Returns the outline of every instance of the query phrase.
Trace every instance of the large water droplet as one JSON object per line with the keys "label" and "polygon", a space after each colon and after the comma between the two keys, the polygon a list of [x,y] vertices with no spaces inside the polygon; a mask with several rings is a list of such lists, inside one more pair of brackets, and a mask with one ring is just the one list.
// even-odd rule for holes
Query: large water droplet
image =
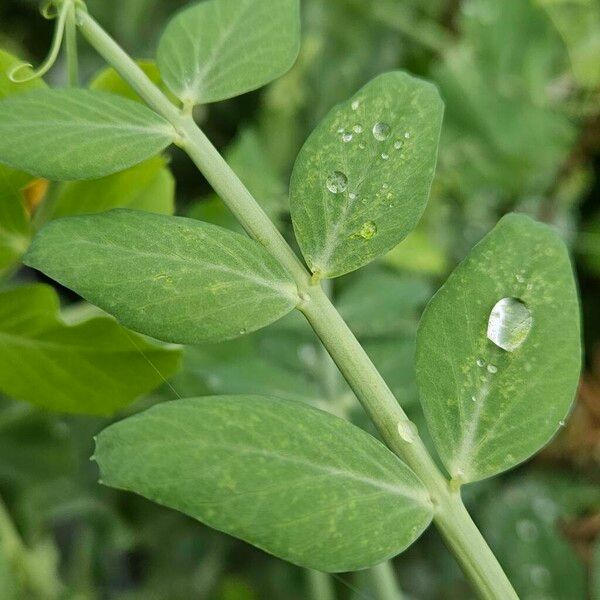
{"label": "large water droplet", "polygon": [[387,139],[391,133],[391,129],[390,125],[384,122],[377,122],[373,127],[373,136],[379,141],[383,141]]}
{"label": "large water droplet", "polygon": [[506,297],[498,301],[492,310],[489,319],[487,332],[487,336],[491,341],[504,350],[511,352],[515,350],[521,346],[527,337],[532,327],[533,319],[530,311],[523,302],[515,298],[510,298]]}
{"label": "large water droplet", "polygon": [[418,435],[418,431],[416,425],[412,422],[408,420],[404,420],[399,422],[397,427],[400,437],[407,443],[412,444],[416,439]]}
{"label": "large water droplet", "polygon": [[326,179],[326,185],[329,191],[335,194],[342,193],[346,190],[348,185],[348,181],[347,176],[343,173],[339,171],[335,171]]}

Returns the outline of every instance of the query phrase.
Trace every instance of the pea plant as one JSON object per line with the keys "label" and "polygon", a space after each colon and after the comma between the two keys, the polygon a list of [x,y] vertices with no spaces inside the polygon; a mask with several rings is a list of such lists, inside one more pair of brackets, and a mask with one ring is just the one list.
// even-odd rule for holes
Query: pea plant
{"label": "pea plant", "polygon": [[[328,281],[362,268],[398,245],[416,226],[425,210],[435,171],[444,105],[434,85],[401,71],[383,73],[329,112],[303,145],[290,178],[289,202],[295,235],[303,262],[194,120],[194,108],[255,90],[285,73],[296,60],[300,43],[299,0],[208,0],[181,10],[167,26],[157,47],[157,72],[133,60],[90,15],[83,0],[51,0],[43,13],[57,21],[51,55],[38,71],[18,62],[11,67],[11,84],[22,89],[0,101],[0,162],[7,168],[64,184],[53,218],[36,234],[23,261],[116,318],[101,317],[81,327],[99,351],[69,365],[72,370],[94,369],[103,374],[87,392],[89,412],[106,413],[125,405],[133,393],[150,389],[156,379],[132,378],[127,395],[111,388],[110,371],[121,368],[119,358],[102,350],[119,349],[121,325],[131,330],[142,356],[153,359],[157,373],[173,374],[178,359],[171,346],[157,346],[152,339],[183,345],[231,340],[270,325],[295,310],[305,317],[374,424],[380,440],[343,418],[293,400],[249,394],[188,398],[162,403],[108,427],[97,437],[95,455],[104,485],[136,493],[254,545],[289,562],[321,572],[345,572],[377,566],[411,546],[433,521],[480,598],[507,600],[518,596],[463,504],[460,488],[511,469],[533,455],[552,438],[568,414],[578,383],[581,359],[578,298],[569,257],[562,240],[551,228],[522,215],[508,214],[475,246],[429,303],[418,326],[416,372],[419,395],[437,457],[433,457],[387,384],[327,294]],[[134,168],[162,167],[158,155],[173,143],[186,152],[244,229],[247,236],[203,221],[129,208],[109,210],[111,200],[94,194],[91,181]],[[77,34],[83,37],[136,93],[130,97],[78,85]],[[52,345],[74,333],[57,330],[56,301],[47,288],[12,290],[15,305],[34,294],[46,308],[28,316],[32,336],[41,331]],[[65,38],[70,87],[50,89],[39,80],[53,65]],[[56,409],[78,412],[72,397],[54,398],[41,382],[39,393]],[[359,290],[365,297],[381,294],[375,285]],[[22,395],[16,378],[6,386],[16,396]],[[59,209],[82,202],[81,214]],[[158,194],[156,181],[148,190],[146,203]]]}

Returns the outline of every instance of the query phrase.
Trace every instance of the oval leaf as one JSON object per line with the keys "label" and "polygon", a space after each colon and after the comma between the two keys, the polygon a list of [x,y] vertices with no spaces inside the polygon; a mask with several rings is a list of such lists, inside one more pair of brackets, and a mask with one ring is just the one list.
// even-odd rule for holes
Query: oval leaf
{"label": "oval leaf", "polygon": [[300,403],[256,396],[225,396],[169,402],[112,426],[99,435],[95,456],[101,471],[102,482],[113,487],[134,491],[159,503],[181,511],[215,528],[245,540],[279,557],[303,566],[331,572],[356,570],[376,564],[399,553],[414,541],[428,525],[432,517],[432,507],[425,489],[412,471],[376,439],[346,421]]}
{"label": "oval leaf", "polygon": [[299,301],[296,287],[290,276],[261,245],[247,237],[209,224],[190,219],[119,209],[100,214],[59,219],[48,224],[34,240],[26,257],[27,264],[38,269],[114,316],[127,327],[165,341],[188,344],[230,339],[265,326],[291,311]]}
{"label": "oval leaf", "polygon": [[309,268],[323,277],[334,277],[355,270],[394,247],[414,228],[422,214],[427,202],[435,168],[443,110],[442,103],[435,86],[401,72],[391,72],[378,77],[365,86],[350,100],[335,107],[311,135],[298,156],[291,179],[291,210],[295,233]]}
{"label": "oval leaf", "polygon": [[43,89],[7,98],[0,103],[0,163],[52,180],[87,179],[99,178],[132,166],[160,152],[172,142],[173,130],[167,122],[149,109],[136,102],[108,93],[74,89],[65,90]]}
{"label": "oval leaf", "polygon": [[479,480],[509,469],[529,457],[547,443],[568,413],[577,387],[581,362],[578,300],[570,261],[564,243],[550,228],[521,215],[508,215],[472,250],[430,302],[423,316],[418,334],[417,355],[417,377],[426,418],[440,456],[452,476],[463,482]]}
{"label": "oval leaf", "polygon": [[179,99],[190,104],[209,103],[233,97],[258,88],[285,73],[293,64],[299,51],[300,35],[299,0],[208,0],[187,8],[174,17],[167,27],[160,41],[157,60],[163,79]]}
{"label": "oval leaf", "polygon": [[178,368],[180,352],[172,348],[164,348],[126,331],[109,317],[94,318],[73,326],[66,325],[59,317],[59,302],[57,294],[51,287],[43,285],[31,285],[0,293],[0,391],[13,398],[29,402],[44,409],[72,413],[108,415],[125,406],[162,384],[165,378],[174,375]]}

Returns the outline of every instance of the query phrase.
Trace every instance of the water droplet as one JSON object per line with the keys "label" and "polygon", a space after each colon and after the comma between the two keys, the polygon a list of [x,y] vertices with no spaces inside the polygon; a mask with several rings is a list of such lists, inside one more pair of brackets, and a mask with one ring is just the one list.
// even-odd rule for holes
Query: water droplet
{"label": "water droplet", "polygon": [[362,150],[364,150],[366,146],[365,145],[365,144],[361,142],[359,145],[359,148]]}
{"label": "water droplet", "polygon": [[358,134],[362,133],[363,132],[363,128],[362,126],[357,124],[353,127],[353,131]]}
{"label": "water droplet", "polygon": [[497,302],[491,312],[488,324],[487,337],[499,347],[509,352],[512,352],[521,346],[527,337],[532,327],[533,318],[530,311],[523,302],[515,298],[504,298]]}
{"label": "water droplet", "polygon": [[473,396],[472,394],[471,399],[473,402],[477,402],[477,398],[474,394]]}
{"label": "water droplet", "polygon": [[566,422],[565,420],[561,420],[559,423],[559,425],[562,429],[563,428],[566,426]]}
{"label": "water droplet", "polygon": [[353,138],[353,135],[350,133],[344,133],[342,136],[342,141],[346,143],[350,142]]}
{"label": "water droplet", "polygon": [[397,427],[399,435],[405,442],[410,444],[414,442],[418,435],[418,431],[416,425],[412,422],[408,420],[404,420],[399,422]]}
{"label": "water droplet", "polygon": [[350,192],[348,196],[350,200],[355,200],[357,198],[357,194],[353,192]]}
{"label": "water droplet", "polygon": [[391,127],[387,123],[381,122],[377,122],[373,127],[373,135],[378,141],[382,141],[386,140],[389,136],[391,132]]}
{"label": "water droplet", "polygon": [[374,237],[377,232],[377,228],[376,224],[372,221],[368,221],[364,223],[359,231],[351,236],[354,239],[360,238],[368,240]]}
{"label": "water droplet", "polygon": [[405,132],[404,137],[405,139],[409,139],[410,138],[410,134],[409,132]]}
{"label": "water droplet", "polygon": [[545,567],[541,565],[533,565],[530,570],[530,578],[533,585],[539,588],[547,588],[551,582],[551,575],[549,570]]}
{"label": "water droplet", "polygon": [[335,171],[326,179],[326,185],[329,191],[334,194],[343,193],[347,188],[348,180],[345,174],[339,171]]}
{"label": "water droplet", "polygon": [[342,127],[337,129],[337,133],[340,133],[341,134],[345,132],[345,129]]}
{"label": "water droplet", "polygon": [[477,359],[476,363],[478,367],[484,367],[485,365],[485,361],[483,359],[479,358],[480,359]]}
{"label": "water droplet", "polygon": [[515,277],[518,283],[524,283],[525,281],[525,279],[523,275],[521,274],[517,274]]}
{"label": "water droplet", "polygon": [[397,150],[399,150],[403,147],[403,143],[401,140],[397,140],[394,144],[394,148]]}
{"label": "water droplet", "polygon": [[239,330],[239,334],[241,335],[245,335],[247,333],[247,329],[246,328],[242,328]]}
{"label": "water droplet", "polygon": [[389,154],[385,153],[383,153],[382,152],[381,157],[384,160],[388,160],[389,158]]}
{"label": "water droplet", "polygon": [[360,103],[358,100],[354,100],[351,105],[352,110],[356,111],[360,107]]}
{"label": "water droplet", "polygon": [[498,372],[498,368],[494,365],[493,364],[489,364],[487,367],[487,371],[492,374],[494,374]]}
{"label": "water droplet", "polygon": [[523,541],[528,542],[532,542],[537,539],[539,534],[537,525],[532,520],[524,519],[517,522],[516,527],[516,531],[519,538]]}

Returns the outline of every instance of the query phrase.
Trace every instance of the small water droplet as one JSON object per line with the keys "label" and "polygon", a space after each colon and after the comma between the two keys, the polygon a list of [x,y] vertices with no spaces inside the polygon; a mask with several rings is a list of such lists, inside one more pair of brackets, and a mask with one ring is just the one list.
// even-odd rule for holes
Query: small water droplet
{"label": "small water droplet", "polygon": [[358,134],[362,133],[363,131],[363,127],[360,125],[358,124],[353,127],[353,131]]}
{"label": "small water droplet", "polygon": [[489,364],[487,367],[487,371],[492,374],[494,374],[498,372],[498,368],[494,365],[493,364]]}
{"label": "small water droplet", "polygon": [[353,135],[350,133],[344,133],[342,136],[342,140],[344,143],[348,143],[349,142],[353,139]]}
{"label": "small water droplet", "polygon": [[355,200],[357,198],[357,194],[353,192],[350,192],[348,196],[350,200]]}
{"label": "small water droplet", "polygon": [[562,429],[563,428],[566,426],[566,422],[565,420],[561,420],[559,423],[559,425]]}
{"label": "small water droplet", "polygon": [[515,298],[504,298],[497,302],[491,312],[488,323],[487,336],[491,341],[499,347],[509,352],[512,352],[521,346],[529,334],[532,327],[533,319],[530,311],[523,302]]}
{"label": "small water droplet", "polygon": [[337,133],[340,133],[341,134],[345,132],[345,129],[342,127],[337,129]]}
{"label": "small water droplet", "polygon": [[539,588],[547,588],[551,582],[551,574],[549,570],[545,567],[541,565],[533,565],[530,570],[530,578],[533,585]]}
{"label": "small water droplet", "polygon": [[383,153],[382,152],[381,157],[384,160],[388,160],[389,158],[389,154],[385,153]]}
{"label": "small water droplet", "polygon": [[537,539],[539,534],[537,525],[532,521],[527,519],[523,519],[518,521],[516,525],[516,531],[519,538],[523,541],[528,542],[532,542]]}
{"label": "small water droplet", "polygon": [[474,394],[473,396],[472,394],[471,399],[473,402],[477,402],[477,398]]}
{"label": "small water droplet", "polygon": [[518,283],[524,283],[525,281],[525,279],[523,275],[521,274],[517,274],[515,277]]}
{"label": "small water droplet", "polygon": [[483,359],[479,358],[480,359],[477,359],[476,363],[478,367],[484,367],[485,365],[485,361]]}
{"label": "small water droplet", "polygon": [[246,328],[242,328],[239,330],[239,334],[241,335],[245,335],[247,333],[247,329]]}
{"label": "small water droplet", "polygon": [[397,140],[394,144],[394,148],[397,150],[399,150],[403,147],[403,143],[401,140]]}
{"label": "small water droplet", "polygon": [[399,422],[397,427],[399,435],[405,442],[410,444],[414,442],[418,435],[418,431],[416,425],[412,422],[408,420],[404,420]]}
{"label": "small water droplet", "polygon": [[409,139],[410,138],[410,134],[409,132],[405,132],[404,137],[405,139]]}
{"label": "small water droplet", "polygon": [[364,150],[366,146],[365,145],[365,144],[361,142],[359,145],[359,148],[362,150]]}
{"label": "small water droplet", "polygon": [[382,141],[386,140],[389,136],[391,132],[391,127],[387,123],[383,122],[377,122],[373,127],[373,135],[378,141]]}
{"label": "small water droplet", "polygon": [[354,239],[361,238],[365,240],[369,240],[375,236],[377,232],[377,228],[376,224],[372,221],[368,221],[364,223],[359,231],[350,237]]}
{"label": "small water droplet", "polygon": [[358,100],[354,100],[351,105],[352,110],[356,111],[360,107],[360,103]]}
{"label": "small water droplet", "polygon": [[345,174],[339,171],[335,171],[327,178],[326,183],[327,189],[334,194],[343,193],[347,188],[348,180]]}

